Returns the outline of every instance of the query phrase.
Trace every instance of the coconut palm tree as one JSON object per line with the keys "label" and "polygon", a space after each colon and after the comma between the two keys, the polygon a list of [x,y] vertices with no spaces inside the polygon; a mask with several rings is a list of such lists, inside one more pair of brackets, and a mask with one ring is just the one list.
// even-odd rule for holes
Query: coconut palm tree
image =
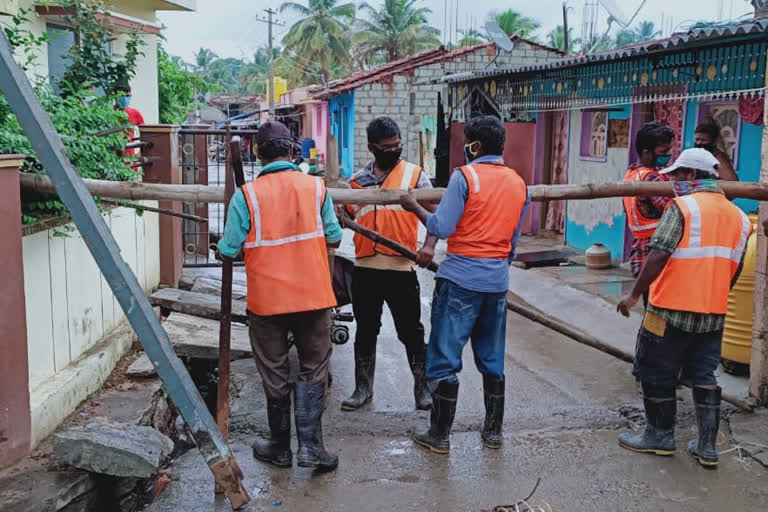
{"label": "coconut palm tree", "polygon": [[457,44],[458,47],[462,47],[473,46],[479,44],[486,43],[488,40],[488,36],[480,31],[474,29],[470,29],[465,31],[460,29],[459,32],[462,36],[462,37]]}
{"label": "coconut palm tree", "polygon": [[212,62],[218,58],[218,55],[211,50],[207,48],[201,48],[195,54],[195,63],[197,70],[205,74],[209,66]]}
{"label": "coconut palm tree", "polygon": [[508,9],[500,12],[491,12],[489,18],[497,23],[502,30],[509,36],[516,35],[522,38],[530,39],[534,38],[534,32],[540,28],[540,23],[536,20],[532,18],[524,16],[514,9]]}
{"label": "coconut palm tree", "polygon": [[[560,50],[564,50],[565,46],[564,30],[562,25],[559,25],[547,34],[547,43],[550,47],[555,48]],[[580,47],[581,39],[573,37],[573,28],[569,26],[569,36],[568,40],[569,44],[568,53],[576,53],[578,48]]]}
{"label": "coconut palm tree", "polygon": [[355,19],[355,7],[353,3],[338,4],[337,0],[307,0],[307,5],[289,1],[282,4],[279,12],[294,11],[302,15],[302,19],[293,24],[282,40],[284,47],[307,61],[319,63],[323,82],[328,83],[331,61],[335,59],[340,62],[345,62],[349,60],[350,39],[344,36]]}
{"label": "coconut palm tree", "polygon": [[653,40],[661,34],[661,31],[657,30],[653,21],[642,21],[634,30],[635,42],[641,42]]}
{"label": "coconut palm tree", "polygon": [[353,36],[355,43],[361,46],[366,54],[384,54],[388,63],[408,55],[440,46],[439,30],[427,24],[427,15],[431,13],[430,8],[416,6],[418,0],[384,0],[382,7],[377,10],[369,4],[364,2],[360,5],[359,10],[367,14],[367,19],[360,19],[357,23],[358,32]]}

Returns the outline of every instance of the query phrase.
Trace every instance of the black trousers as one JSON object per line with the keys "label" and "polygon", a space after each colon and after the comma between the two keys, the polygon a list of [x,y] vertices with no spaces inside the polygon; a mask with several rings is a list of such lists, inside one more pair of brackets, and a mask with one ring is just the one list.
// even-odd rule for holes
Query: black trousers
{"label": "black trousers", "polygon": [[420,320],[421,312],[420,286],[415,271],[404,271],[384,270],[354,267],[352,283],[352,303],[356,323],[355,358],[375,358],[377,336],[380,331],[383,306],[385,302],[391,311],[399,341],[403,343],[409,356],[425,354],[424,328]]}

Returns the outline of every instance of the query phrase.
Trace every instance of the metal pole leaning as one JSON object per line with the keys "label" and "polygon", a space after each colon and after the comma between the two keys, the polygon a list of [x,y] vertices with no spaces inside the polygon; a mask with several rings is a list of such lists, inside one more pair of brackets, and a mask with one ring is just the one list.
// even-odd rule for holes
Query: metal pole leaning
{"label": "metal pole leaning", "polygon": [[130,268],[120,256],[120,250],[85,185],[67,157],[62,142],[22,70],[16,63],[8,40],[4,34],[0,38],[0,90],[7,100],[56,188],[59,197],[66,206],[104,276],[165,385],[172,400],[181,413],[192,433],[201,454],[211,470],[217,483],[224,488],[233,508],[237,509],[249,502],[250,498],[242,483],[243,475],[228,445],[222,436],[189,375],[174,351],[166,334]]}

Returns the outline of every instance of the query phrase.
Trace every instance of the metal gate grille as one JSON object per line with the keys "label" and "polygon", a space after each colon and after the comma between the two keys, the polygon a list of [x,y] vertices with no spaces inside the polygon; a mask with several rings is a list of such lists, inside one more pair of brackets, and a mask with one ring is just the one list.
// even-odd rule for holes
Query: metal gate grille
{"label": "metal gate grille", "polygon": [[[186,127],[179,131],[180,143],[180,163],[182,174],[182,184],[212,185],[224,187],[227,172],[231,172],[229,152],[230,143],[235,137],[239,137],[241,141],[243,166],[246,181],[254,180],[260,170],[255,152],[255,137],[259,130],[215,130],[207,128]],[[182,231],[185,267],[213,267],[222,265],[215,246],[224,232],[224,204],[214,203],[183,203],[183,213],[199,217],[195,220],[184,218]]]}

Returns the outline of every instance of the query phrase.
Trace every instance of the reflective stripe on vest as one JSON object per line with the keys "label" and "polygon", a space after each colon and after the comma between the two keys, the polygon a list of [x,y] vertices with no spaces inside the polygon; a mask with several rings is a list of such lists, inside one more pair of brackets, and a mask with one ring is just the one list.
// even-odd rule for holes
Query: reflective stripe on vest
{"label": "reflective stripe on vest", "polygon": [[[385,236],[414,251],[418,249],[418,219],[414,214],[407,212],[399,205],[348,205],[347,211],[354,215],[356,222]],[[418,166],[402,159],[390,172],[381,185],[383,189],[408,190],[417,186],[422,169]],[[357,258],[371,257],[377,253],[394,256],[400,256],[400,254],[388,248],[375,243],[367,238],[355,233],[354,240]],[[362,188],[353,181],[349,183],[355,188]]]}
{"label": "reflective stripe on vest", "polygon": [[331,283],[322,216],[323,201],[326,195],[324,184],[320,179],[292,171],[281,171],[262,176],[242,187],[249,210],[251,226],[244,244],[245,267],[247,280],[247,309],[256,315],[268,316],[326,309],[337,304]]}
{"label": "reflective stripe on vest", "polygon": [[[629,228],[635,238],[650,238],[659,224],[659,219],[649,219],[643,216],[638,207],[638,201],[639,197],[636,196],[632,197],[624,197],[623,202],[627,218]],[[656,171],[646,168],[636,168],[628,170],[624,177],[624,181],[644,181],[644,177]]]}
{"label": "reflective stripe on vest", "polygon": [[486,163],[476,163],[459,168],[468,184],[468,192],[463,214],[453,234],[448,239],[447,253],[476,258],[495,259],[507,259],[511,252],[511,239],[522,219],[520,217],[527,198],[527,187],[522,178],[512,169],[503,165]]}
{"label": "reflective stripe on vest", "polygon": [[255,235],[255,240],[244,243],[244,248],[252,248],[264,246],[278,246],[303,240],[308,240],[314,238],[324,237],[324,230],[322,218],[323,186],[321,180],[316,180],[316,212],[317,222],[316,229],[310,232],[293,235],[277,239],[271,239],[263,240],[261,232],[261,214],[259,208],[259,203],[254,188],[254,182],[247,183],[244,187],[253,205],[254,213],[250,221],[254,223]]}
{"label": "reflective stripe on vest", "polygon": [[746,215],[720,193],[701,192],[673,199],[683,215],[685,224],[683,235],[677,247],[670,257],[661,273],[651,285],[649,301],[654,306],[665,309],[710,314],[726,314],[731,282],[741,261],[752,227]]}

